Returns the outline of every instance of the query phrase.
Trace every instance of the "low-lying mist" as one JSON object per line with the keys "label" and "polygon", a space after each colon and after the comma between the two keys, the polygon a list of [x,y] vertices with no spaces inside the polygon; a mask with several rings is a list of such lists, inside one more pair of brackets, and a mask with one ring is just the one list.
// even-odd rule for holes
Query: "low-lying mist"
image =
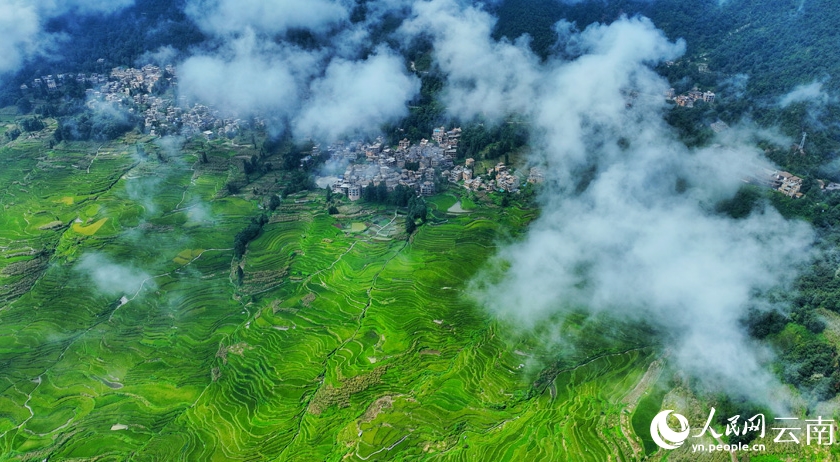
{"label": "low-lying mist", "polygon": [[790,287],[801,266],[809,261],[814,234],[806,223],[784,219],[769,205],[739,220],[714,212],[716,202],[732,197],[743,183],[742,178],[768,163],[755,146],[757,138],[778,141],[780,136],[743,126],[734,128],[711,147],[689,150],[663,120],[668,82],[651,70],[652,65],[681,56],[686,45],[670,41],[646,18],[622,18],[608,25],[595,24],[580,32],[567,23],[563,58],[541,61],[530,52],[524,39],[514,42],[492,40],[493,16],[475,7],[465,7],[452,0],[416,2],[413,15],[402,29],[408,38],[425,35],[433,41],[436,64],[447,74],[446,105],[455,116],[501,120],[506,114],[524,114],[532,126],[530,163],[544,167],[547,181],[540,197],[541,213],[523,240],[503,246],[494,260],[470,283],[471,296],[494,315],[527,329],[550,322],[561,324],[566,315],[582,308],[618,319],[646,321],[658,327],[677,366],[712,388],[765,401],[782,389],[764,363],[769,353],[750,339],[740,322],[750,308],[765,310],[780,308],[765,294]]}

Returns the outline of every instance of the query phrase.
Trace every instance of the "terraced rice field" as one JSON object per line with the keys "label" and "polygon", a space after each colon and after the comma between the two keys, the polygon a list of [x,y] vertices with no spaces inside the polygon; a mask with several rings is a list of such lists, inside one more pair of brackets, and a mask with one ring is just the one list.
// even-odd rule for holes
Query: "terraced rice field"
{"label": "terraced rice field", "polygon": [[166,164],[133,158],[122,145],[76,145],[47,151],[41,144],[16,143],[0,150],[0,252],[0,459],[5,460],[444,460],[631,460],[641,457],[642,440],[621,424],[624,401],[659,354],[643,328],[601,329],[609,320],[581,319],[567,327],[574,344],[547,348],[538,338],[497,322],[466,296],[465,283],[491,256],[501,236],[516,236],[535,215],[533,210],[476,208],[469,214],[446,214],[456,198],[444,195],[431,200],[434,219],[408,240],[401,230],[402,215],[392,209],[369,208],[351,219],[327,215],[321,194],[310,194],[305,206],[286,199],[244,255],[241,282],[235,279],[232,238],[259,212],[257,200],[219,195],[230,172],[195,169],[196,156],[185,152],[179,161]]}

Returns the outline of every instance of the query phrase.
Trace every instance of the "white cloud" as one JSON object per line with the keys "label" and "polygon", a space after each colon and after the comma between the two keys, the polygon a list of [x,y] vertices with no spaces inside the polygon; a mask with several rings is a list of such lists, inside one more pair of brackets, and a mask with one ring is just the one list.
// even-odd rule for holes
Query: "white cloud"
{"label": "white cloud", "polygon": [[160,46],[156,51],[147,51],[136,60],[136,64],[139,68],[147,64],[153,64],[163,66],[174,63],[178,55],[178,51],[172,45]]}
{"label": "white cloud", "polygon": [[303,85],[317,69],[320,56],[291,47],[284,47],[264,43],[251,32],[224,46],[220,51],[192,56],[179,66],[179,92],[193,101],[199,101],[220,110],[245,115],[256,113],[273,113],[285,117],[298,110]]}
{"label": "white cloud", "polygon": [[404,117],[408,112],[406,105],[420,90],[420,82],[416,77],[407,75],[402,58],[384,47],[363,61],[353,61],[335,59],[328,65],[324,76],[311,84],[312,97],[294,123],[296,131],[302,137],[312,136],[319,139],[334,139],[344,134],[359,133],[369,134],[378,132],[380,123]]}
{"label": "white cloud", "polygon": [[[494,18],[474,7],[461,7],[453,0],[436,0],[415,4],[414,16],[402,31],[409,36],[425,35],[432,39],[436,62],[447,75],[446,103],[453,115],[501,117],[512,112],[525,115],[532,125],[532,162],[547,168],[540,219],[533,223],[524,241],[501,248],[497,260],[472,282],[471,293],[481,305],[501,317],[531,327],[564,319],[566,314],[582,307],[616,317],[650,322],[660,326],[680,367],[710,385],[743,394],[749,384],[764,384],[753,392],[762,399],[775,382],[761,363],[766,352],[754,346],[738,322],[750,306],[767,307],[767,302],[756,294],[792,283],[798,265],[808,262],[813,235],[809,225],[784,219],[770,208],[738,221],[710,212],[717,201],[731,197],[742,183],[741,176],[765,162],[752,140],[761,134],[736,126],[720,146],[696,150],[686,148],[664,121],[666,81],[652,71],[651,65],[681,56],[685,43],[671,42],[646,18],[622,18],[608,25],[596,24],[579,33],[565,26],[566,41],[575,43],[574,60],[554,59],[542,64],[519,42],[497,42],[490,37]],[[688,183],[686,191],[677,191],[678,179]],[[592,177],[582,183],[585,171]]]}
{"label": "white cloud", "polygon": [[536,97],[534,83],[539,76],[537,71],[538,59],[529,50],[527,40],[523,39],[512,43],[507,41],[495,42],[488,39],[495,24],[495,17],[477,7],[462,8],[455,0],[433,0],[428,2],[415,2],[413,16],[402,26],[401,33],[409,39],[419,36],[429,36],[433,39],[435,60],[449,81],[445,98],[448,109],[452,115],[464,117],[479,113],[491,118],[497,118],[513,112],[524,111]]}
{"label": "white cloud", "polygon": [[146,282],[152,278],[147,273],[139,269],[114,262],[107,256],[97,253],[84,254],[74,269],[86,274],[92,281],[98,290],[106,294],[114,296],[119,295],[132,295],[138,291],[144,283],[154,286],[154,282]]}
{"label": "white cloud", "polygon": [[347,6],[341,2],[329,0],[196,0],[189,2],[185,10],[201,29],[210,34],[220,35],[238,34],[249,28],[260,34],[279,34],[293,28],[301,28],[319,31],[323,31],[346,20],[350,14]]}
{"label": "white cloud", "polygon": [[0,4],[0,30],[4,31],[4,39],[0,49],[0,74],[17,70],[24,60],[39,49],[37,38],[41,28],[39,15],[34,5],[24,1],[2,0]]}
{"label": "white cloud", "polygon": [[823,88],[823,82],[815,81],[811,83],[799,85],[789,92],[780,98],[779,103],[782,108],[786,108],[792,104],[800,102],[807,102],[819,105],[827,103],[833,100]]}
{"label": "white cloud", "polygon": [[[214,2],[192,2],[188,9],[199,25],[214,35],[216,45],[212,50],[198,53],[186,59],[179,67],[179,93],[194,101],[205,103],[224,112],[246,115],[259,114],[270,118],[275,132],[291,128],[297,137],[314,136],[326,142],[351,133],[374,133],[384,123],[398,119],[407,114],[406,103],[419,92],[419,79],[406,73],[401,57],[382,44],[367,56],[364,50],[373,48],[368,30],[369,22],[352,25],[347,20],[350,8],[339,2],[249,1],[241,4],[222,0]],[[318,32],[331,31],[320,46],[313,49],[304,49],[280,39],[276,35],[294,27],[306,28]],[[368,21],[377,21],[382,12],[374,8]],[[284,20],[275,20],[281,10]],[[237,7],[243,11],[227,11]],[[273,8],[280,10],[262,14]]]}
{"label": "white cloud", "polygon": [[32,56],[49,50],[54,44],[57,37],[43,30],[44,24],[49,20],[67,13],[84,15],[107,14],[113,13],[133,4],[134,0],[71,0],[67,1],[49,0],[0,0],[0,28],[3,32],[3,40],[0,44],[0,75],[18,70],[25,61]]}

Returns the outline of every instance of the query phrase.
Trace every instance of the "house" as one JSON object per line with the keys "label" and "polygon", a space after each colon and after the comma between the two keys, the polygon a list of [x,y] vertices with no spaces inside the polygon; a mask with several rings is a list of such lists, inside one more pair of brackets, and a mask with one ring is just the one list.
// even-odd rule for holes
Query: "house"
{"label": "house", "polygon": [[427,181],[423,182],[420,186],[420,194],[424,196],[430,196],[434,194],[434,183]]}
{"label": "house", "polygon": [[544,174],[540,168],[536,167],[532,167],[530,170],[528,179],[527,180],[528,183],[539,184],[543,183],[544,179]]}
{"label": "house", "polygon": [[777,190],[790,197],[800,197],[803,195],[800,191],[803,181],[801,178],[786,172],[781,172],[777,175],[777,179],[781,183],[777,188]]}
{"label": "house", "polygon": [[434,128],[433,133],[433,139],[436,143],[441,144],[443,141],[443,137],[445,133],[445,128],[443,127],[439,127],[441,128]]}

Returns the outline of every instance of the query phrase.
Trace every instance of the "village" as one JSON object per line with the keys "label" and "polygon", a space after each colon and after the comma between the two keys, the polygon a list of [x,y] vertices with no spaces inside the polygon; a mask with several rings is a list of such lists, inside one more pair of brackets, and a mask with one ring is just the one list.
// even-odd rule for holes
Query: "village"
{"label": "village", "polygon": [[[462,130],[457,127],[447,131],[445,127],[434,128],[431,141],[424,138],[415,146],[407,139],[401,140],[395,149],[385,146],[381,136],[374,143],[366,144],[360,142],[331,144],[327,149],[333,161],[348,163],[345,171],[329,185],[333,192],[346,195],[352,202],[362,198],[363,188],[374,186],[384,183],[390,192],[400,185],[415,190],[419,195],[428,196],[436,193],[436,180],[440,178],[454,184],[459,184],[470,191],[493,191],[517,193],[524,181],[541,184],[544,174],[537,167],[531,168],[527,179],[501,162],[487,170],[486,175],[476,172],[476,161],[472,158],[467,158],[463,165],[456,165],[457,150]],[[320,149],[317,145],[312,154],[317,154]]]}
{"label": "village", "polygon": [[[472,191],[494,191],[516,193],[523,183],[540,183],[545,179],[542,170],[532,167],[526,176],[501,162],[479,173],[474,159],[470,158],[456,165],[461,128],[436,127],[429,138],[413,144],[407,139],[401,140],[395,148],[387,147],[381,137],[369,144],[361,141],[332,143],[326,148],[331,160],[347,166],[344,172],[333,179],[329,185],[333,192],[344,194],[352,201],[360,200],[364,188],[384,183],[390,192],[400,184],[416,191],[418,195],[429,196],[436,193],[436,181],[444,180]],[[175,98],[165,96],[164,89],[177,86],[177,72],[174,66],[146,65],[140,68],[113,68],[109,75],[100,74],[68,73],[42,76],[20,87],[23,92],[42,90],[50,93],[57,92],[71,82],[92,87],[85,90],[88,106],[92,108],[101,103],[112,104],[142,118],[144,131],[155,137],[176,133],[186,136],[202,136],[208,139],[237,136],[245,123],[242,119],[222,116],[219,111],[200,104],[188,105],[185,97]],[[774,189],[792,198],[802,197],[802,178],[783,171],[762,169],[743,181]],[[663,95],[678,106],[692,108],[699,101],[710,104],[715,101],[716,93],[695,88],[679,96],[672,87]],[[820,189],[831,191],[840,189],[840,184],[818,180]],[[711,123],[712,130],[719,133],[730,128],[723,121]],[[320,154],[320,145],[315,145],[313,155]],[[804,148],[804,135],[799,150]],[[254,119],[258,125],[265,121]]]}
{"label": "village", "polygon": [[[387,147],[381,137],[370,143],[359,141],[333,143],[326,148],[332,161],[347,165],[345,170],[330,186],[334,192],[344,194],[352,201],[362,198],[362,188],[384,182],[390,192],[399,184],[412,189],[420,195],[429,196],[436,192],[436,181],[444,180],[472,191],[498,191],[516,193],[524,182],[539,183],[543,181],[543,175],[539,168],[532,168],[528,175],[523,175],[501,162],[478,173],[475,159],[467,158],[463,164],[455,165],[462,130],[457,127],[448,130],[444,127],[436,127],[429,138],[413,144],[407,139],[401,140],[396,147]],[[177,71],[171,64],[163,67],[149,64],[139,68],[113,68],[109,75],[94,73],[89,75],[69,73],[43,76],[21,86],[22,92],[38,89],[56,93],[71,81],[90,87],[85,90],[87,105],[93,109],[98,104],[111,104],[129,113],[142,118],[143,131],[153,136],[180,134],[184,136],[203,136],[209,140],[222,137],[232,138],[238,134],[245,124],[242,119],[222,116],[219,111],[200,104],[189,105],[184,97],[176,98],[167,96],[166,89],[178,86]],[[320,155],[320,145],[315,145],[312,155]],[[257,125],[265,124],[262,119],[254,119]]]}
{"label": "village", "polygon": [[72,73],[43,76],[21,86],[21,91],[26,92],[33,90],[44,89],[49,93],[58,92],[71,81],[91,87],[85,90],[88,107],[92,108],[101,103],[111,104],[143,119],[143,131],[154,136],[162,136],[170,134],[180,134],[186,136],[202,135],[209,139],[220,137],[234,137],[239,131],[244,123],[240,118],[223,117],[219,111],[200,104],[188,105],[188,101],[183,97],[176,99],[156,95],[163,94],[166,88],[178,86],[177,75],[175,66],[169,65],[162,68],[154,65],[146,65],[141,68],[113,68],[109,75],[94,73],[89,75]]}

